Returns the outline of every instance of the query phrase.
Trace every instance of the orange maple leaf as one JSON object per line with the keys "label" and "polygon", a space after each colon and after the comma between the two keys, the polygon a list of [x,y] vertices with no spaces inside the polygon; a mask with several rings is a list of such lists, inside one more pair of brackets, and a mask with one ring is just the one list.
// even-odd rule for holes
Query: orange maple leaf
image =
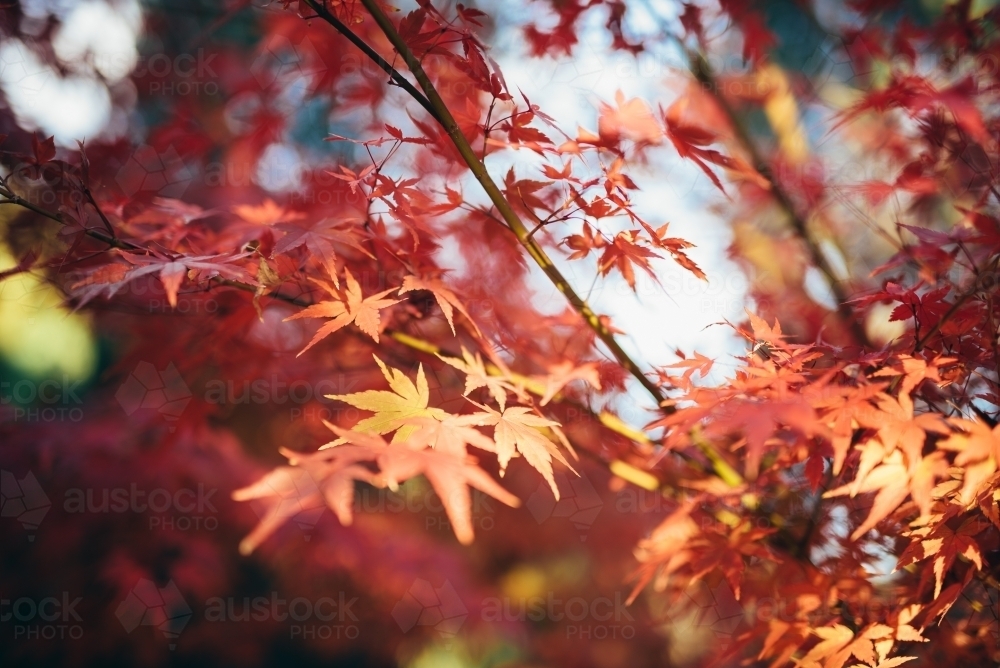
{"label": "orange maple leaf", "polygon": [[423,290],[431,292],[434,296],[452,331],[453,335],[456,334],[453,317],[453,311],[458,310],[474,328],[477,334],[481,332],[472,320],[465,307],[454,293],[438,279],[430,278],[419,278],[415,276],[406,276],[398,292],[399,296],[410,291]]}
{"label": "orange maple leaf", "polygon": [[606,104],[601,105],[598,127],[598,132],[601,139],[615,141],[621,138],[631,139],[637,143],[659,144],[665,135],[665,131],[653,114],[650,108],[645,102],[638,98],[626,100],[624,94],[619,90],[615,96],[616,108]]}
{"label": "orange maple leaf", "polygon": [[321,340],[353,322],[365,333],[372,337],[375,342],[379,341],[380,316],[379,311],[399,302],[382,298],[396,289],[392,288],[363,299],[361,288],[349,270],[345,268],[346,293],[344,300],[335,288],[321,281],[312,279],[336,299],[316,303],[285,319],[285,321],[307,318],[333,318],[321,327],[307,346],[300,351],[297,356],[301,355]]}

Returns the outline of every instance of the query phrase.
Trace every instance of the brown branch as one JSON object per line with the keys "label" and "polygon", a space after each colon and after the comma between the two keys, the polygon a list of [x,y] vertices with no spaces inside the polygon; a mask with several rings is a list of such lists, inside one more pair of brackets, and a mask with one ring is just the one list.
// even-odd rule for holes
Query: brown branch
{"label": "brown branch", "polygon": [[441,124],[475,178],[481,185],[508,227],[535,262],[578,312],[617,359],[643,386],[660,405],[665,398],[659,387],[651,381],[621,348],[612,334],[590,307],[573,289],[542,248],[529,236],[530,232],[515,212],[475,153],[449,110],[415,56],[398,33],[392,23],[374,0],[361,0],[363,4],[400,55],[414,76],[434,110],[433,116]]}
{"label": "brown branch", "polygon": [[391,82],[403,89],[420,104],[430,115],[443,124],[442,119],[438,117],[436,110],[424,96],[397,70],[393,67],[347,26],[325,7],[325,0],[303,0],[303,2],[315,12],[317,17],[328,23],[364,53],[371,60],[389,75]]}
{"label": "brown branch", "polygon": [[[42,208],[23,198],[7,188],[0,186],[0,196],[7,198],[0,203],[11,203],[22,207],[51,220],[63,225],[69,224],[61,215]],[[83,233],[110,246],[124,250],[130,250],[148,252],[147,249],[127,241],[123,241],[112,235],[94,229],[84,228]],[[114,231],[95,202],[95,208],[110,230]]]}
{"label": "brown branch", "polygon": [[797,211],[789,196],[775,178],[769,164],[764,158],[733,107],[722,93],[711,67],[702,54],[695,50],[688,50],[690,68],[697,81],[712,95],[728,119],[739,142],[750,157],[752,165],[768,182],[772,197],[788,218],[795,233],[806,247],[812,262],[822,273],[837,302],[837,312],[842,322],[848,329],[857,343],[863,346],[870,347],[867,335],[848,303],[849,298],[826,257],[810,233],[805,220]]}

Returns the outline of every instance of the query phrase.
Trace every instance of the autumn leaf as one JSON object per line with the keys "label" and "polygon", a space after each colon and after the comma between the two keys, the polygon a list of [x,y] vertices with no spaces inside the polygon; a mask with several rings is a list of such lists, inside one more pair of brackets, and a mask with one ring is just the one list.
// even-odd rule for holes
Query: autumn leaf
{"label": "autumn leaf", "polygon": [[[830,498],[849,493],[853,496],[859,493],[877,492],[872,506],[866,519],[851,535],[851,540],[857,540],[899,507],[909,493],[909,478],[906,467],[903,462],[901,452],[895,451],[868,473],[858,478],[854,483],[826,492],[823,497]],[[885,451],[880,445],[872,444],[868,450],[880,458]]]}
{"label": "autumn leaf", "polygon": [[472,506],[470,487],[492,496],[510,507],[519,507],[519,499],[504,489],[484,471],[476,465],[473,459],[453,452],[394,446],[384,451],[379,459],[380,479],[391,488],[400,482],[422,473],[431,484],[440,499],[457,538],[464,546],[473,542],[474,536],[471,512]]}
{"label": "autumn leaf", "polygon": [[527,463],[540,472],[551,488],[556,499],[560,498],[559,491],[554,479],[552,464],[553,457],[572,470],[572,468],[553,443],[539,429],[558,427],[558,423],[532,414],[528,407],[509,407],[501,413],[478,404],[486,413],[477,414],[485,424],[495,425],[494,436],[496,451],[502,476],[509,461],[517,452],[526,458]]}
{"label": "autumn leaf", "polygon": [[615,107],[602,103],[599,118],[598,131],[602,139],[617,141],[622,138],[629,139],[638,143],[657,144],[661,142],[665,132],[647,104],[639,98],[627,100],[620,90],[615,95]]}
{"label": "autumn leaf", "polygon": [[346,286],[345,299],[341,299],[338,291],[333,287],[317,281],[335,299],[316,303],[285,319],[287,321],[305,318],[332,318],[320,328],[306,347],[299,352],[300,356],[324,338],[348,325],[353,323],[377,343],[379,339],[380,319],[379,311],[399,302],[382,298],[395,290],[391,289],[363,298],[361,288],[349,270],[345,268],[345,280]]}
{"label": "autumn leaf", "polygon": [[474,390],[485,387],[490,395],[504,411],[508,391],[523,396],[521,391],[501,376],[489,374],[479,353],[473,355],[462,346],[462,359],[449,356],[437,355],[440,360],[466,374],[466,382],[463,396],[467,396]]}
{"label": "autumn leaf", "polygon": [[704,356],[695,351],[693,358],[688,358],[667,366],[666,368],[681,368],[685,369],[682,378],[687,380],[697,371],[703,379],[710,372],[714,362],[712,359]]}
{"label": "autumn leaf", "polygon": [[256,286],[256,281],[252,279],[243,267],[231,264],[248,256],[248,254],[224,255],[184,256],[169,257],[158,254],[140,255],[129,253],[121,253],[122,257],[136,268],[130,270],[124,282],[130,282],[140,277],[153,274],[157,275],[166,293],[168,302],[173,309],[177,306],[177,297],[181,284],[190,272],[193,277],[203,280],[220,276]]}
{"label": "autumn leaf", "polygon": [[325,505],[334,510],[340,522],[346,526],[353,522],[354,481],[375,482],[372,471],[359,463],[376,460],[379,449],[372,449],[370,441],[363,444],[343,446],[323,456],[321,464],[315,456],[303,455],[282,449],[281,453],[289,459],[291,465],[278,467],[253,484],[232,492],[232,499],[239,501],[257,500],[265,504],[265,510],[260,522],[240,544],[240,552],[245,555],[251,553],[270,535],[286,522],[301,514],[315,517]]}
{"label": "autumn leaf", "polygon": [[376,165],[372,164],[365,167],[361,172],[357,173],[345,166],[340,166],[341,173],[327,171],[326,173],[339,180],[345,181],[348,185],[352,193],[357,194],[361,186],[374,171]]}
{"label": "autumn leaf", "polygon": [[391,443],[402,443],[417,430],[417,425],[407,422],[412,419],[425,417],[443,420],[449,415],[440,409],[428,407],[429,390],[422,364],[418,367],[416,385],[399,369],[389,368],[376,355],[375,360],[389,385],[391,391],[379,390],[371,390],[345,395],[327,395],[327,398],[345,402],[357,408],[375,413],[359,422],[352,428],[357,431],[381,435],[396,431]]}
{"label": "autumn leaf", "polygon": [[475,428],[485,424],[480,414],[462,415],[449,415],[439,419],[424,417],[407,418],[403,421],[405,425],[412,425],[417,428],[407,437],[407,442],[412,446],[432,448],[439,451],[460,455],[467,454],[466,446],[470,445],[491,452],[496,452],[496,447],[493,441]]}
{"label": "autumn leaf", "polygon": [[322,509],[325,505],[315,481],[306,470],[297,467],[283,466],[274,469],[253,485],[234,491],[231,497],[237,501],[264,500],[267,504],[265,515],[251,533],[240,542],[240,552],[245,555],[252,553],[263,541],[287,521],[302,513]]}
{"label": "autumn leaf", "polygon": [[438,279],[428,278],[419,278],[415,276],[406,276],[398,292],[399,296],[410,291],[424,290],[432,292],[454,335],[456,333],[453,318],[453,311],[458,310],[474,328],[477,334],[481,334],[478,328],[457,296]]}
{"label": "autumn leaf", "polygon": [[70,289],[78,298],[78,308],[82,307],[91,300],[103,293],[106,298],[111,298],[128,283],[129,265],[118,262],[101,265],[70,285]]}
{"label": "autumn leaf", "polygon": [[952,418],[948,421],[957,431],[937,446],[943,450],[956,451],[955,464],[964,468],[964,479],[960,494],[960,500],[963,505],[971,504],[979,492],[982,485],[993,476],[997,469],[997,464],[1000,460],[1000,425],[992,428],[980,421]]}
{"label": "autumn leaf", "polygon": [[[367,257],[372,257],[371,253],[362,243],[363,238],[357,226],[351,224],[351,220],[322,219],[314,223],[304,223],[293,218],[284,222],[273,223],[273,229],[284,234],[275,244],[272,256],[286,254],[294,249],[301,248],[305,249],[323,265],[329,269],[340,266],[337,246],[349,248]],[[336,273],[330,272],[335,286],[339,287],[339,280]]]}
{"label": "autumn leaf", "polygon": [[594,249],[603,248],[607,243],[599,231],[595,231],[589,224],[585,222],[582,230],[582,234],[578,234],[571,235],[565,238],[563,243],[573,251],[567,259],[574,260],[584,258]]}
{"label": "autumn leaf", "polygon": [[648,260],[659,257],[656,253],[643,245],[640,239],[638,230],[631,230],[617,234],[611,242],[603,246],[604,250],[598,262],[598,269],[602,275],[607,275],[612,268],[616,268],[624,277],[630,288],[635,289],[635,276],[633,265],[637,266],[646,272],[655,281],[659,281]]}
{"label": "autumn leaf", "polygon": [[824,668],[840,668],[850,656],[850,650],[844,653],[844,649],[854,638],[854,632],[849,628],[838,623],[830,627],[822,627],[814,629],[814,633],[820,638],[820,642],[811,649],[801,660],[800,665],[811,667],[820,665],[819,660],[828,659],[823,663]]}
{"label": "autumn leaf", "polygon": [[540,402],[540,406],[545,406],[568,384],[576,380],[582,380],[598,390],[602,389],[596,363],[591,362],[577,366],[567,360],[549,368],[549,374],[542,376],[537,376],[533,378],[545,387]]}
{"label": "autumn leaf", "polygon": [[753,333],[753,337],[755,341],[762,341],[769,344],[775,344],[780,342],[783,337],[780,324],[776,319],[773,327],[767,324],[766,321],[755,314],[748,309],[744,309],[750,321]]}
{"label": "autumn leaf", "polygon": [[245,221],[262,226],[271,226],[276,224],[298,220],[305,218],[305,214],[301,212],[288,210],[276,203],[271,198],[266,198],[260,205],[238,205],[233,207],[233,212]]}

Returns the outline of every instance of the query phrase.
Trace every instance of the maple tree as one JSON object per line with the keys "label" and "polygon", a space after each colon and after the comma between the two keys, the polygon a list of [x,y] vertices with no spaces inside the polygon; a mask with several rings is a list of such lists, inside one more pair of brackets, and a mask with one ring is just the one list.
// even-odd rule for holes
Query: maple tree
{"label": "maple tree", "polygon": [[[490,39],[518,12],[503,5],[367,0],[283,0],[260,8],[239,0],[205,13],[200,3],[146,8],[146,30],[174,65],[135,67],[116,82],[94,61],[65,57],[59,17],[18,2],[0,7],[0,296],[31,312],[4,310],[2,417],[3,517],[27,518],[32,483],[57,502],[34,540],[5,549],[0,583],[18,598],[80,589],[89,619],[112,620],[144,578],[177,587],[191,602],[276,588],[304,597],[324,590],[356,593],[364,606],[358,636],[305,636],[290,650],[274,618],[253,633],[196,618],[175,651],[186,660],[245,664],[277,659],[415,665],[440,661],[440,640],[460,665],[738,665],[854,667],[993,665],[1000,659],[1000,189],[999,10],[990,2],[655,2],[533,0],[514,29],[538,62],[579,62],[595,38],[626,65],[648,54],[672,64],[635,94],[621,91],[595,102],[589,126],[569,127],[535,92],[502,71]],[[673,347],[668,316],[648,306],[644,323],[598,311],[588,281],[671,297],[676,275],[707,286],[720,265],[685,238],[684,220],[642,203],[643,187],[673,188],[682,173],[662,168],[667,159],[696,175],[698,206],[730,230],[729,259],[749,281],[740,316],[716,321],[744,351],[734,356]],[[16,103],[37,77],[88,73],[111,90],[124,128],[58,142]],[[117,488],[180,492],[202,484],[221,491],[216,529],[186,530],[176,523],[151,536],[134,516],[69,512],[70,491]],[[15,659],[169,663],[168,650],[95,621],[75,649],[45,644],[40,631],[7,653]],[[514,613],[491,628],[482,601],[574,595],[594,611],[623,586],[631,635],[606,637],[614,625],[574,626],[552,612],[532,625]],[[31,357],[73,347],[53,334],[60,326],[101,340],[81,400],[65,385],[56,401],[41,390],[69,367],[34,368]],[[436,497],[448,531],[434,532],[430,503],[409,513],[367,512],[367,499],[415,492]],[[655,362],[631,335],[652,326],[676,352]],[[586,514],[637,496],[645,502],[603,523]],[[219,56],[215,66],[182,67],[193,48]],[[282,151],[297,155],[292,167],[268,168]],[[538,295],[548,288],[560,297],[555,309]],[[295,541],[295,524],[316,533]],[[545,524],[554,513],[576,525]]]}

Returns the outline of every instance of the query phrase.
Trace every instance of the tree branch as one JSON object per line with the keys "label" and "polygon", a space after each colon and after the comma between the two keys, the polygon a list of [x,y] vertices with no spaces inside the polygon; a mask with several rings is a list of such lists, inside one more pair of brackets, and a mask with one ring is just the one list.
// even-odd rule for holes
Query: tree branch
{"label": "tree branch", "polygon": [[325,0],[303,0],[304,4],[310,7],[318,17],[328,23],[364,53],[371,60],[389,75],[391,81],[407,92],[412,97],[436,120],[443,124],[442,119],[438,117],[437,112],[425,96],[420,93],[400,72],[393,67],[347,26],[325,7]]}
{"label": "tree branch", "polygon": [[774,177],[769,164],[763,157],[735,110],[721,92],[716,78],[709,64],[700,52],[689,48],[688,53],[690,68],[697,81],[712,95],[725,114],[734,130],[737,139],[749,155],[753,166],[769,183],[772,196],[777,204],[787,216],[795,233],[806,247],[813,265],[820,270],[834,295],[837,305],[837,314],[858,344],[867,347],[871,345],[864,329],[855,317],[853,311],[847,302],[849,298],[824,254],[810,233],[805,220],[796,210],[789,196]]}
{"label": "tree branch", "polygon": [[[63,225],[68,225],[67,221],[58,214],[42,208],[23,198],[7,188],[0,186],[0,196],[7,198],[3,201],[15,204]],[[85,234],[110,246],[124,250],[146,251],[146,249],[133,243],[121,240],[114,236],[94,229],[84,228]],[[104,223],[108,226],[109,230],[113,230],[104,215],[94,201],[94,205]]]}

